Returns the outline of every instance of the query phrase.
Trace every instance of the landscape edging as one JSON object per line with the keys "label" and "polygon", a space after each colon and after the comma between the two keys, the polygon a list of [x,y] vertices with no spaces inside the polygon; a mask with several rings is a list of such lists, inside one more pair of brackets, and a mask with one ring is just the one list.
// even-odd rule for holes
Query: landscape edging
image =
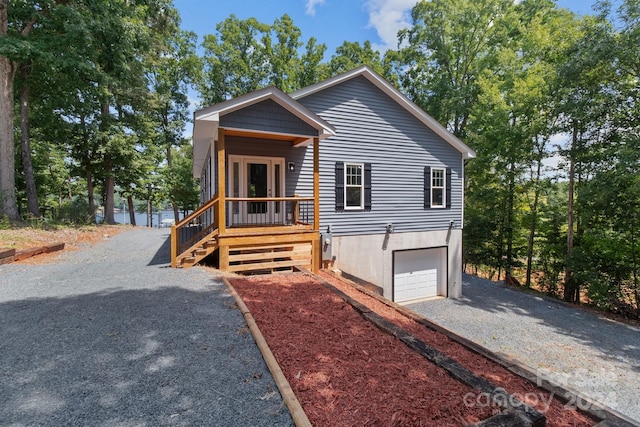
{"label": "landscape edging", "polygon": [[297,398],[273,354],[247,306],[233,287],[226,277],[222,276],[221,279],[234,299],[238,308],[242,314],[253,337],[268,367],[294,422],[297,427],[313,427]]}
{"label": "landscape edging", "polygon": [[50,253],[63,250],[65,246],[64,242],[50,244],[21,250],[17,250],[8,248],[0,248],[0,264],[6,264],[30,258],[34,256],[46,253]]}

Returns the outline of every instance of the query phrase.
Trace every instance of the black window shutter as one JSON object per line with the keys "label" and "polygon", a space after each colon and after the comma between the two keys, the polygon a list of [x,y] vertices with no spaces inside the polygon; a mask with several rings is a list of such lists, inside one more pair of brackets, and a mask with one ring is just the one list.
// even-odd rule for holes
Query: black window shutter
{"label": "black window shutter", "polygon": [[450,168],[446,168],[446,208],[451,208],[451,202],[452,196],[451,198],[452,177],[452,173]]}
{"label": "black window shutter", "polygon": [[335,211],[339,212],[344,210],[344,162],[336,162],[335,167]]}
{"label": "black window shutter", "polygon": [[424,209],[431,209],[431,169],[428,165],[424,169]]}
{"label": "black window shutter", "polygon": [[372,196],[371,192],[372,188],[371,182],[372,172],[372,167],[371,163],[365,163],[364,168],[364,207],[365,211],[370,211],[372,207]]}

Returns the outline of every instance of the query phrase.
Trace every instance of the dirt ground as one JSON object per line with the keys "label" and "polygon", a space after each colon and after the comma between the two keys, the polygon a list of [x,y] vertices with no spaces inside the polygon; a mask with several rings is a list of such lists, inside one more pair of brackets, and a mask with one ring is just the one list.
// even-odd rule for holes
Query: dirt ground
{"label": "dirt ground", "polygon": [[[48,229],[43,229],[28,227],[22,227],[5,230],[0,230],[0,248],[16,249],[16,251],[24,250],[57,243],[65,243],[64,251],[72,251],[77,250],[85,244],[93,244],[103,239],[108,238],[132,228],[130,226],[114,225],[97,225],[95,226],[79,226],[75,227],[67,226]],[[63,252],[63,251],[44,254],[40,254],[30,258],[20,261],[20,263],[43,263],[50,262],[58,258]]]}

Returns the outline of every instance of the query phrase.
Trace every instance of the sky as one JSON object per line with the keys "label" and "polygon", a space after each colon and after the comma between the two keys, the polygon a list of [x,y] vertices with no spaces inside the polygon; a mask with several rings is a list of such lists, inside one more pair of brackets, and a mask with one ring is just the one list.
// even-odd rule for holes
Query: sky
{"label": "sky", "polygon": [[[180,12],[183,29],[193,31],[198,34],[200,43],[204,34],[213,34],[217,23],[221,22],[231,14],[235,14],[239,19],[256,18],[259,22],[271,24],[285,13],[289,15],[302,32],[301,41],[305,42],[311,37],[315,37],[319,42],[327,45],[325,60],[329,60],[336,48],[346,41],[362,43],[368,39],[374,47],[382,53],[389,48],[397,48],[397,31],[410,25],[410,11],[417,0],[206,0],[174,0],[174,4]],[[578,14],[588,14],[592,12],[591,7],[596,0],[557,0],[558,5],[571,10]]]}

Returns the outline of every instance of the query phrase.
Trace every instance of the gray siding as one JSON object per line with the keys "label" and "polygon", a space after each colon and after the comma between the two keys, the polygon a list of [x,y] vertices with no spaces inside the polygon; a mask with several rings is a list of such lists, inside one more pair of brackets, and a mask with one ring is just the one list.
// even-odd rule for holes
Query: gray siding
{"label": "gray siding", "polygon": [[297,135],[314,136],[318,136],[318,131],[282,107],[274,101],[269,99],[244,108],[221,117],[220,122],[220,127],[232,128],[236,128],[259,131],[286,133]]}
{"label": "gray siding", "polygon": [[[455,221],[456,227],[460,227],[462,219],[462,197],[463,163],[461,154],[366,79],[360,76],[306,97],[298,101],[336,127],[336,136],[321,141],[320,149],[321,201],[321,230],[331,225],[335,235],[351,235],[377,233],[384,233],[386,224],[393,223],[395,232],[408,232],[447,229],[451,220]],[[372,164],[372,211],[335,211],[334,167],[336,161]],[[450,168],[452,175],[451,209],[424,209],[423,174],[425,166]],[[305,153],[304,165],[295,191],[299,194],[312,194],[312,150],[309,146]]]}

